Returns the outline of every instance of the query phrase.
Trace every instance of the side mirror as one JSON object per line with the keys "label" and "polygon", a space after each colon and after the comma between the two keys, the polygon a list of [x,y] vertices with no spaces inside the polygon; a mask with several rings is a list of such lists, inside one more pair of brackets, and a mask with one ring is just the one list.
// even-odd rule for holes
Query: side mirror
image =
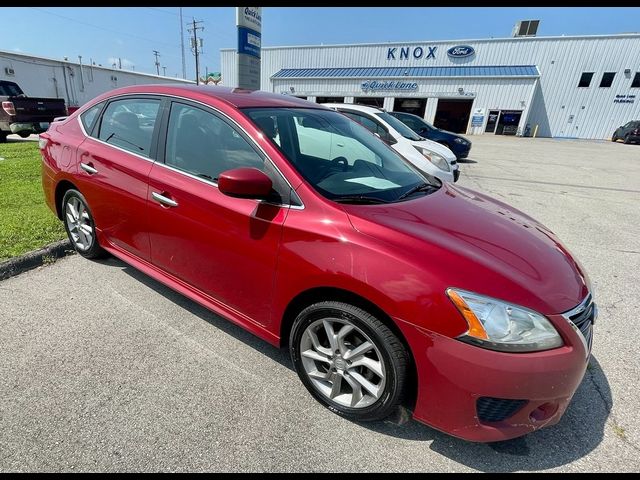
{"label": "side mirror", "polygon": [[259,170],[254,168],[238,168],[225,171],[220,174],[218,180],[218,188],[224,194],[231,197],[257,199],[266,199],[272,191],[272,181],[266,174]]}

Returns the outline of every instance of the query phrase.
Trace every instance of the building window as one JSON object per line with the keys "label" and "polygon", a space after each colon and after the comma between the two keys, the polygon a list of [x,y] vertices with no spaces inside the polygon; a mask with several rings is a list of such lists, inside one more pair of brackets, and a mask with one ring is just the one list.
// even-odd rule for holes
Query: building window
{"label": "building window", "polygon": [[316,97],[316,103],[322,104],[323,103],[344,103],[344,97]]}
{"label": "building window", "polygon": [[583,72],[580,78],[579,84],[578,87],[582,87],[584,88],[589,87],[594,74],[594,72]]}
{"label": "building window", "polygon": [[616,73],[614,72],[605,72],[603,75],[599,86],[605,88],[611,87],[614,78]]}
{"label": "building window", "polygon": [[631,86],[631,88],[640,88],[640,72],[636,72],[633,80]]}

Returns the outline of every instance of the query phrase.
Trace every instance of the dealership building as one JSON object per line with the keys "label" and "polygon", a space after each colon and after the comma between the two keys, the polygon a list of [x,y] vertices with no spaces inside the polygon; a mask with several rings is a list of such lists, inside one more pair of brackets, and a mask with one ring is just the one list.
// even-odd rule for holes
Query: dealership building
{"label": "dealership building", "polygon": [[[538,22],[518,22],[512,37],[488,39],[310,46],[268,47],[261,49],[261,90],[297,96],[319,103],[330,102],[360,103],[380,106],[390,111],[402,111],[419,115],[440,128],[466,134],[492,134],[595,139],[608,139],[616,128],[632,120],[640,120],[640,34],[545,37],[535,36]],[[222,75],[226,85],[237,86],[236,49],[222,49],[221,54]]]}
{"label": "dealership building", "polygon": [[81,106],[88,101],[103,93],[118,87],[141,84],[176,83],[196,83],[192,81],[117,68],[117,63],[113,68],[95,64],[91,61],[83,63],[80,56],[77,61],[62,60],[37,56],[19,52],[0,50],[0,80],[10,81],[18,84],[27,96],[34,97],[44,97],[63,98],[67,106],[72,108]]}

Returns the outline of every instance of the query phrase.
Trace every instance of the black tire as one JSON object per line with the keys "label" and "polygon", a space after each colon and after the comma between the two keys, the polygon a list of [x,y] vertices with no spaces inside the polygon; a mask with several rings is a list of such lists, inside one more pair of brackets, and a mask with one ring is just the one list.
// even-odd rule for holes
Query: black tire
{"label": "black tire", "polygon": [[[82,256],[89,259],[96,259],[108,256],[108,254],[99,244],[97,238],[94,219],[88,204],[84,196],[77,190],[70,189],[66,191],[61,204],[61,214],[64,226],[71,244],[77,252]],[[89,244],[89,248],[85,249],[81,248],[79,244],[74,238],[69,227],[66,215],[68,203],[72,201],[72,199],[77,199],[84,207],[88,215],[88,222],[93,232],[92,239]]]}
{"label": "black tire", "polygon": [[624,140],[624,144],[631,144],[630,136],[628,133],[626,136],[625,134]]}
{"label": "black tire", "polygon": [[0,131],[0,143],[6,143],[7,139],[8,132]]}
{"label": "black tire", "polygon": [[23,132],[18,132],[18,135],[22,138],[27,138],[32,134],[29,132],[21,131]]}
{"label": "black tire", "polygon": [[614,135],[613,137],[612,135],[611,141],[613,142],[617,142],[618,138]]}
{"label": "black tire", "polygon": [[[404,398],[409,361],[409,356],[404,345],[392,331],[379,319],[362,309],[346,303],[334,301],[323,301],[305,308],[295,319],[291,333],[289,345],[290,353],[295,369],[304,385],[314,398],[334,413],[353,421],[371,421],[380,420],[394,413]],[[301,354],[301,342],[303,333],[312,323],[325,318],[339,319],[353,325],[368,337],[380,354],[380,360],[384,367],[385,383],[381,393],[375,402],[367,406],[353,408],[337,403],[321,392],[314,386],[303,365]]]}

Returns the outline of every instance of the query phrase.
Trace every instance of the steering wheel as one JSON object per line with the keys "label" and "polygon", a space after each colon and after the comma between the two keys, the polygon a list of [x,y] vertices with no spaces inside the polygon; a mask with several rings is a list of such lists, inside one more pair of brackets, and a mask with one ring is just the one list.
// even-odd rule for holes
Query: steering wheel
{"label": "steering wheel", "polygon": [[341,156],[333,159],[324,166],[323,170],[320,174],[316,182],[317,183],[323,180],[331,175],[335,173],[342,172],[346,172],[349,166],[348,161],[345,157]]}

